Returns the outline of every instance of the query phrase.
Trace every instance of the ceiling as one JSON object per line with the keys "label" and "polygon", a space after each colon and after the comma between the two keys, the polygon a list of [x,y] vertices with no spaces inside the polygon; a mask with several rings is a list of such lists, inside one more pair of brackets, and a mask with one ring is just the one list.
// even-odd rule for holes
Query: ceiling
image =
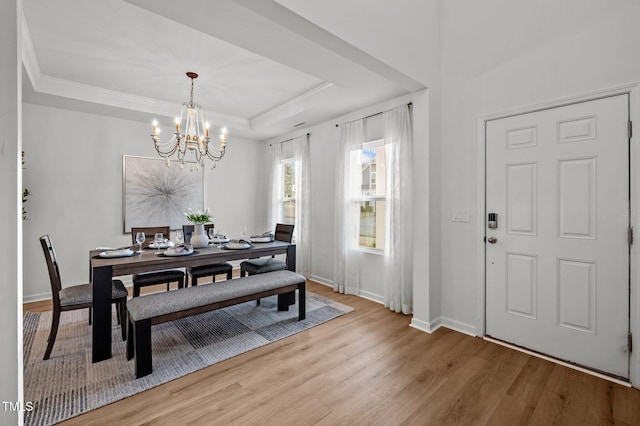
{"label": "ceiling", "polygon": [[[319,26],[308,13],[303,17],[283,5],[292,1],[256,0],[24,0],[23,60],[25,72],[23,99],[27,102],[149,122],[156,117],[162,125],[170,125],[189,95],[190,81],[185,75],[188,70],[200,74],[195,83],[194,100],[201,105],[212,127],[228,126],[230,135],[262,140],[292,131],[295,125],[310,126],[386,99],[423,89],[424,85],[381,60]],[[314,15],[329,28],[327,14],[316,10]],[[390,44],[387,51],[397,51],[397,46]],[[311,3],[299,0],[298,6]],[[382,9],[377,16],[385,17]]]}

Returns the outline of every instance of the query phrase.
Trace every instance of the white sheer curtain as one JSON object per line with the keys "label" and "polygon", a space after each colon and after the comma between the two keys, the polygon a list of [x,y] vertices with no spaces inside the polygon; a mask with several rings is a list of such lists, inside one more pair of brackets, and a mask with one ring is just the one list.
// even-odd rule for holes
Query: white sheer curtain
{"label": "white sheer curtain", "polygon": [[385,235],[386,245],[385,249],[384,286],[384,305],[397,313],[411,314],[413,294],[412,265],[412,161],[412,132],[409,109],[408,105],[403,105],[383,113],[385,136],[386,174],[386,211],[385,218],[386,228]]}
{"label": "white sheer curtain", "polygon": [[294,138],[293,142],[295,167],[295,224],[294,233],[296,245],[296,271],[307,278],[309,278],[310,272],[310,245],[309,240],[310,232],[309,228],[310,214],[310,184],[309,135]]}
{"label": "white sheer curtain", "polygon": [[358,263],[359,227],[359,199],[361,190],[362,176],[360,151],[364,142],[363,119],[340,124],[340,136],[338,152],[338,163],[336,187],[335,220],[334,283],[334,290],[345,294],[359,294],[359,267]]}
{"label": "white sheer curtain", "polygon": [[268,169],[269,171],[269,187],[267,196],[268,203],[268,225],[272,231],[275,231],[275,224],[281,221],[282,215],[282,205],[281,201],[283,197],[283,184],[282,180],[283,176],[282,169],[282,149],[280,143],[275,143],[270,145],[270,153]]}

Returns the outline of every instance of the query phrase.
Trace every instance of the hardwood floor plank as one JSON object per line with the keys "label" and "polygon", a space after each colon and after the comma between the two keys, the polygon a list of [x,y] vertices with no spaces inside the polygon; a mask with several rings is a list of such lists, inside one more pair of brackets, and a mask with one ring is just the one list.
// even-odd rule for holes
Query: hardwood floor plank
{"label": "hardwood floor plank", "polygon": [[[63,425],[173,425],[232,424],[255,425],[388,425],[461,424],[465,425],[616,424],[640,424],[640,391],[629,388],[486,341],[443,328],[430,335],[409,327],[410,317],[396,314],[369,300],[335,293],[331,288],[310,282],[308,290],[356,308],[354,312],[295,335],[230,359],[157,387],[69,420]],[[32,307],[25,304],[25,309],[50,309],[45,301]]]}
{"label": "hardwood floor plank", "polygon": [[505,393],[499,405],[488,420],[489,423],[500,424],[526,424],[528,420],[532,415],[553,370],[554,364],[539,358],[529,357],[523,354],[519,354],[525,357],[526,361],[519,373]]}

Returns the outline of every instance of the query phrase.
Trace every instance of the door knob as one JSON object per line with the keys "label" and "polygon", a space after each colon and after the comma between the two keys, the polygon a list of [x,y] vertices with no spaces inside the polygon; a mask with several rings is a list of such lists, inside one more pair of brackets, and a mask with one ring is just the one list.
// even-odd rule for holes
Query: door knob
{"label": "door knob", "polygon": [[494,244],[497,242],[497,238],[492,236],[490,237],[488,237],[487,240],[489,243]]}

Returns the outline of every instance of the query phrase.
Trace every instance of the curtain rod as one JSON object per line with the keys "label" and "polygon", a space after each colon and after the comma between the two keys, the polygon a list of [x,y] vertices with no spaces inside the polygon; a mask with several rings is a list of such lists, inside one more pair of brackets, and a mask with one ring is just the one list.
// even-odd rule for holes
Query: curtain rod
{"label": "curtain rod", "polygon": [[[363,120],[366,119],[379,115],[383,114],[383,111],[376,113],[366,116],[362,118]],[[409,107],[413,106],[412,105],[412,102],[410,102],[406,105]],[[336,124],[335,127],[339,127],[339,124]]]}
{"label": "curtain rod", "polygon": [[[285,143],[291,141],[292,141],[296,138],[292,138],[279,142],[275,142],[276,144],[280,144]],[[307,132],[306,136],[310,136],[312,134],[308,133]],[[271,146],[274,144],[270,143],[269,146]]]}

